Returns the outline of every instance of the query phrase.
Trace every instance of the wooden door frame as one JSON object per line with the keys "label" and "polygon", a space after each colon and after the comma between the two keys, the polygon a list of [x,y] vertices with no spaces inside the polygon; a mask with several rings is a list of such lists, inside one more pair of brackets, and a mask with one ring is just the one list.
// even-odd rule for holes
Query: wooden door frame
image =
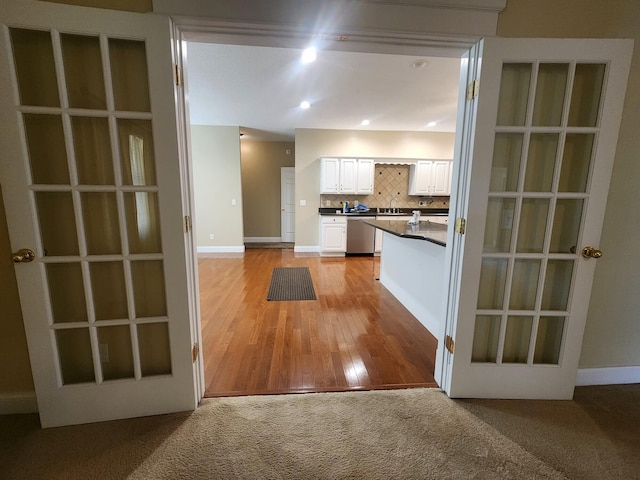
{"label": "wooden door frame", "polygon": [[[179,131],[180,157],[183,197],[191,200],[191,215],[193,219],[193,195],[192,162],[190,147],[190,127],[188,113],[189,109],[187,88],[188,68],[186,43],[192,41],[227,44],[292,48],[302,48],[306,46],[310,38],[315,38],[317,32],[287,25],[264,24],[185,17],[172,18],[173,30],[173,46],[174,62],[182,73],[182,85],[176,87],[176,96]],[[352,36],[358,40],[352,44],[335,39],[328,49],[366,53],[378,53],[427,56],[431,55],[446,56],[453,58],[462,58],[467,51],[480,40],[480,36],[447,36],[427,33],[419,34],[396,31],[369,31],[365,32],[347,29],[341,32],[347,37]],[[201,345],[201,321],[199,309],[199,289],[196,281],[190,286],[191,294],[190,303],[194,306],[191,321],[193,334]],[[197,390],[201,399],[205,389],[202,352],[200,349],[194,373],[197,384]],[[438,345],[443,344],[447,322],[444,322],[440,332],[431,332],[438,340]],[[192,262],[189,268],[197,280],[197,257],[196,253],[186,260]],[[442,372],[437,369],[446,370],[446,365],[440,364],[435,371],[436,380],[442,377]]]}

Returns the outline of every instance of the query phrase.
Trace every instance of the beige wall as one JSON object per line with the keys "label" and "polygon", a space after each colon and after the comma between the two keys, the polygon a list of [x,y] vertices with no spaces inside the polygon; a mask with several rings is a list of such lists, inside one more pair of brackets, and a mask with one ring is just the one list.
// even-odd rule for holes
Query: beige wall
{"label": "beige wall", "polygon": [[621,127],[600,247],[604,253],[597,265],[580,363],[580,367],[640,366],[640,296],[637,289],[640,284],[640,261],[635,253],[640,235],[640,224],[637,220],[637,191],[640,178],[640,163],[637,156],[640,151],[640,137],[637,133],[637,127],[640,123],[640,2],[636,0],[618,0],[611,2],[596,0],[509,0],[498,21],[498,35],[506,37],[572,37],[627,38],[636,39]]}
{"label": "beige wall", "polygon": [[[320,204],[320,158],[324,156],[332,157],[399,158],[453,158],[454,134],[450,133],[416,132],[392,132],[304,129],[296,129],[296,247],[315,247],[319,246],[318,211]],[[306,200],[306,207],[299,206],[300,200]]]}
{"label": "beige wall", "polygon": [[[243,203],[244,207],[243,214],[244,237],[281,237],[281,202],[280,198],[281,188],[281,167],[295,167],[294,142],[278,142],[241,140],[241,164]],[[289,150],[289,155],[285,152]]]}
{"label": "beige wall", "polygon": [[[194,225],[198,247],[243,247],[243,242],[241,169],[240,162],[240,144],[239,127],[223,127],[192,125],[191,131],[195,208],[195,221]],[[215,235],[213,240],[209,239],[210,234]],[[237,205],[231,204],[234,199]]]}
{"label": "beige wall", "polygon": [[32,392],[34,389],[27,349],[26,339],[13,264],[10,260],[11,248],[8,233],[4,206],[2,196],[0,191],[0,332],[0,393],[19,392]]}

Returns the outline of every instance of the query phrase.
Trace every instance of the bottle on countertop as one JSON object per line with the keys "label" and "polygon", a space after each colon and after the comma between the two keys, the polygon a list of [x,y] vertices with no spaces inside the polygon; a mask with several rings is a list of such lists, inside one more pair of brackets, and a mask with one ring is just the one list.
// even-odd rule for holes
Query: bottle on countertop
{"label": "bottle on countertop", "polygon": [[350,202],[346,201],[344,203],[344,208],[343,213],[348,213],[349,211],[349,203]]}

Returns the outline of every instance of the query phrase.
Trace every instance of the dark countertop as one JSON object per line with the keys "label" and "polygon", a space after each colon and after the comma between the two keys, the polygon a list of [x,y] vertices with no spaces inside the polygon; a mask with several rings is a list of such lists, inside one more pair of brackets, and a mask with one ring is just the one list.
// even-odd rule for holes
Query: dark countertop
{"label": "dark countertop", "polygon": [[366,219],[362,221],[374,227],[403,238],[409,238],[428,241],[441,246],[446,246],[447,232],[448,226],[444,224],[436,223],[425,220],[421,220],[418,225],[409,225],[406,220],[384,220]]}
{"label": "dark countertop", "polygon": [[323,207],[319,208],[319,215],[338,215],[353,216],[374,217],[378,215],[391,217],[403,215],[401,216],[412,215],[413,210],[419,210],[422,215],[448,215],[450,209],[446,208],[401,208],[397,209],[397,213],[384,213],[388,209],[382,208],[372,208],[368,211],[362,212],[336,213],[337,208],[326,208]]}

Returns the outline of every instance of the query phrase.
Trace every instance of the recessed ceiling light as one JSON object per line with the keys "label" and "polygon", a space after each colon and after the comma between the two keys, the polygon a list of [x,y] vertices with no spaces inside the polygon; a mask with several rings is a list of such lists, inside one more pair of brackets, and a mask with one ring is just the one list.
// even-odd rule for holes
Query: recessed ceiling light
{"label": "recessed ceiling light", "polygon": [[309,102],[305,100],[300,103],[300,108],[305,109],[311,108],[309,107],[311,106],[310,102]]}
{"label": "recessed ceiling light", "polygon": [[316,48],[312,47],[308,47],[310,48],[307,48],[303,51],[301,59],[303,63],[311,63],[316,60],[317,56]]}
{"label": "recessed ceiling light", "polygon": [[411,64],[411,67],[417,69],[423,68],[429,65],[429,61],[422,59],[416,61]]}
{"label": "recessed ceiling light", "polygon": [[364,120],[362,120],[361,123],[362,126],[368,126],[370,124],[370,120],[366,119]]}
{"label": "recessed ceiling light", "polygon": [[437,125],[437,122],[433,121],[432,121],[428,123],[427,126],[428,127],[433,127]]}

